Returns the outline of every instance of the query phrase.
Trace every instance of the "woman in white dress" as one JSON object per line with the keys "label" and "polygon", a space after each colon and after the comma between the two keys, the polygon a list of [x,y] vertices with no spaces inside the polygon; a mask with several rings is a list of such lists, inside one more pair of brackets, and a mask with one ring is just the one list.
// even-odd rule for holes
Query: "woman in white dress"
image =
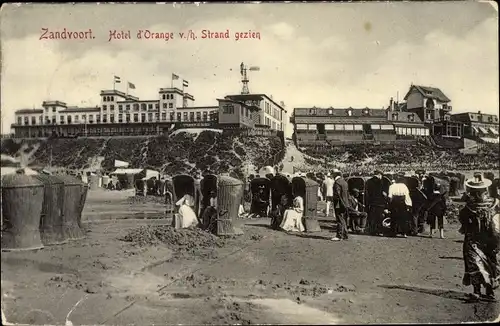
{"label": "woman in white dress", "polygon": [[296,196],[293,201],[293,209],[288,209],[284,212],[284,216],[280,228],[288,232],[304,232],[305,228],[302,222],[303,213],[304,209],[304,202],[302,196]]}
{"label": "woman in white dress", "polygon": [[187,194],[180,199],[176,204],[179,208],[178,212],[176,215],[176,228],[187,228],[192,226],[196,226],[198,224],[198,220],[196,214],[193,209],[194,204],[194,200],[193,196]]}

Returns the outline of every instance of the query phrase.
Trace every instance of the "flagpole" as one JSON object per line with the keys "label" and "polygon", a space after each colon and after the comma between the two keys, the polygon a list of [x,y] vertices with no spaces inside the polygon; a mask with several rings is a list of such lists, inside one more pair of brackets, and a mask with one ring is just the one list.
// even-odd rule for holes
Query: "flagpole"
{"label": "flagpole", "polygon": [[114,78],[113,87],[114,92],[115,91],[116,79],[117,78]]}
{"label": "flagpole", "polygon": [[129,89],[129,83],[127,80],[126,94],[128,95]]}
{"label": "flagpole", "polygon": [[171,88],[173,88],[173,74],[171,77]]}

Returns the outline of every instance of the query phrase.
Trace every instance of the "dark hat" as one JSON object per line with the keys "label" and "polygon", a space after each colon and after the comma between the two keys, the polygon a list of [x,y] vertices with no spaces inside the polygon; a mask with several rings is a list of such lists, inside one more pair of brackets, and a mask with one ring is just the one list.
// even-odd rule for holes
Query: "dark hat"
{"label": "dark hat", "polygon": [[351,191],[353,192],[351,193],[359,193],[360,192],[359,189],[355,188],[354,187]]}
{"label": "dark hat", "polygon": [[383,172],[379,170],[375,170],[373,174],[376,175],[383,175]]}

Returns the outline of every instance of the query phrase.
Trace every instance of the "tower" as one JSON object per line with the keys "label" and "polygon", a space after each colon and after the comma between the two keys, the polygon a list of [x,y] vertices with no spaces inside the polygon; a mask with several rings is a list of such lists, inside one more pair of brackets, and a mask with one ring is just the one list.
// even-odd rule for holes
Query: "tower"
{"label": "tower", "polygon": [[243,83],[241,94],[247,94],[251,93],[249,91],[248,84],[249,80],[247,74],[247,68],[244,64],[243,61],[240,66],[240,71],[242,78],[242,85]]}
{"label": "tower", "polygon": [[[250,94],[248,85],[249,81],[247,73],[247,68],[244,64],[243,61],[240,65],[240,73],[242,77],[242,85],[243,83],[241,94]],[[256,66],[253,66],[248,69],[250,71],[258,71],[261,69],[260,68]]]}

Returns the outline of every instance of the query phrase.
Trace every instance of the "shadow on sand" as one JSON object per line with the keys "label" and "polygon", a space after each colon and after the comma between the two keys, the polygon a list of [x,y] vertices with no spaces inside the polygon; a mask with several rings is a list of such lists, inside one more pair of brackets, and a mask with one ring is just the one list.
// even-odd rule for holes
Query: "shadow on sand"
{"label": "shadow on sand", "polygon": [[461,257],[451,257],[442,256],[438,257],[441,259],[452,260],[457,260],[461,261],[464,259]]}
{"label": "shadow on sand", "polygon": [[451,290],[437,289],[421,288],[413,286],[401,285],[379,285],[379,287],[389,289],[405,290],[406,291],[422,293],[432,295],[438,296],[443,298],[456,300],[461,301],[466,303],[470,302],[470,298],[468,294],[463,292]]}

